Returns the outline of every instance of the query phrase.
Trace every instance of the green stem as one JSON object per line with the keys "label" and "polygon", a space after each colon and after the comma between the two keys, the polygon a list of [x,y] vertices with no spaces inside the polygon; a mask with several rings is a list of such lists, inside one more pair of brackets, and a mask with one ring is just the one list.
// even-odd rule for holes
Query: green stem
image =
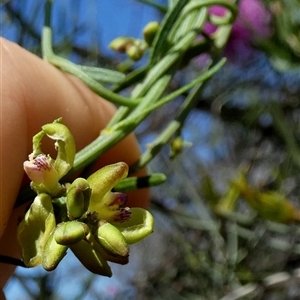
{"label": "green stem", "polygon": [[[196,86],[195,85],[194,91],[189,94],[181,108],[175,120],[171,121],[167,127],[163,131],[151,144],[151,147],[143,153],[137,163],[136,163],[130,168],[133,172],[136,170],[140,169],[147,165],[160,151],[173,137],[182,128],[186,118],[193,107],[198,100],[198,97],[197,97],[203,86],[203,81]],[[162,103],[167,103],[161,100],[155,105]]]}
{"label": "green stem", "polygon": [[[166,57],[156,64],[149,72],[144,82],[133,91],[133,96],[138,97],[146,95],[144,101],[140,103],[133,113],[126,119],[116,124],[116,129],[115,127],[109,135],[103,134],[94,142],[83,150],[86,155],[82,155],[82,151],[77,154],[74,163],[73,171],[79,169],[95,159],[95,156],[99,156],[110,147],[126,136],[129,128],[133,129],[154,109],[173,99],[176,95],[187,89],[185,86],[176,93],[171,94],[168,98],[162,99],[155,107],[155,99],[159,99],[158,94],[152,96],[148,91],[154,89],[150,87],[163,81],[158,78],[166,78],[164,74],[179,60],[182,55],[190,46],[197,34],[195,31],[190,31],[174,46],[170,50]],[[75,75],[85,82],[90,88],[98,94],[113,101],[118,104],[125,106],[134,106],[138,104],[137,100],[134,102],[118,95],[104,88],[82,71],[74,64],[65,59],[57,56],[53,53],[51,44],[52,42],[52,36],[50,27],[51,21],[51,9],[52,1],[47,1],[45,12],[45,27],[43,31],[43,49],[46,59],[53,64]],[[175,22],[175,17],[180,13],[179,9],[185,1],[178,1],[177,6],[172,10],[163,29],[162,35],[169,33],[172,28],[170,21]],[[115,123],[123,118],[128,114],[129,110],[123,107],[111,124]],[[162,95],[168,84],[163,87],[159,84]],[[152,108],[142,112],[143,108],[148,107],[151,102]],[[167,76],[167,84],[171,77]],[[96,148],[94,145],[95,143],[99,145]],[[193,81],[189,87],[195,84]],[[211,3],[211,1],[207,1],[204,3]]]}
{"label": "green stem", "polygon": [[[117,123],[110,127],[106,127],[108,131],[113,131],[118,130],[122,128],[126,128],[130,123],[134,123],[141,118],[145,119],[151,112],[168,103],[177,97],[181,95],[195,86],[202,83],[206,81],[210,78],[225,64],[226,60],[227,59],[223,58],[214,66],[210,69],[205,72],[202,76],[200,76],[188,84],[180,88],[155,102],[153,98],[153,104],[143,109],[138,109],[135,113],[131,115],[126,119]],[[189,112],[190,106],[185,109],[184,120]],[[186,101],[189,103],[189,100]],[[183,121],[183,119],[180,120]]]}
{"label": "green stem", "polygon": [[167,38],[171,30],[179,15],[184,7],[188,2],[188,0],[180,0],[168,11],[160,27],[158,32],[155,37],[153,44],[152,50],[150,56],[150,67],[151,67],[157,63],[163,56],[167,51],[169,48],[169,42]]}
{"label": "green stem", "polygon": [[135,107],[140,103],[142,99],[137,99],[127,98],[113,92],[105,88],[99,83],[93,79],[83,71],[75,64],[63,58],[56,55],[46,55],[47,61],[56,66],[69,73],[74,75],[81,80],[93,91],[100,96],[113,103],[119,105],[131,107]]}
{"label": "green stem", "polygon": [[[182,22],[177,32],[173,30],[177,20],[182,13],[183,8],[187,6],[188,0],[174,1],[166,15],[155,38],[149,61],[145,66],[129,74],[125,80],[115,86],[114,91],[119,91],[144,79],[133,91],[130,98],[123,97],[105,88],[76,65],[61,57],[54,54],[52,47],[51,14],[52,0],[46,0],[45,9],[45,23],[42,33],[42,49],[44,58],[58,67],[78,77],[99,95],[117,104],[122,106],[107,127],[97,139],[76,154],[74,164],[70,173],[77,171],[88,165],[129,134],[154,110],[165,104],[195,86],[178,113],[177,117],[166,129],[155,143],[161,147],[182,127],[187,115],[193,106],[196,98],[195,93],[201,90],[204,81],[210,78],[225,62],[221,61],[198,78],[167,96],[163,96],[173,76],[176,72],[184,57],[191,58],[187,52],[192,46],[207,17],[207,9],[201,9],[197,7],[199,14],[195,11],[196,7],[189,10],[194,13],[187,15],[186,21],[182,17]],[[27,196],[31,198],[27,190],[22,190],[17,200],[17,206],[25,202]],[[139,168],[145,165],[149,160],[146,153],[135,167]],[[202,1],[200,7],[203,3],[231,5],[221,1]],[[176,35],[176,42],[170,40],[171,31]],[[208,45],[209,49],[213,49],[215,45]],[[208,41],[213,44],[218,41],[212,40]],[[191,4],[198,1],[190,1]],[[225,39],[229,38],[226,33]]]}
{"label": "green stem", "polygon": [[209,79],[216,73],[218,72],[225,63],[226,62],[226,58],[222,58],[217,64],[207,71],[202,75],[195,79],[193,81],[186,85],[169,94],[169,95],[162,98],[154,104],[153,105],[150,109],[151,109],[151,111],[156,109],[163,105],[164,105],[169,102],[173,99],[179,96],[196,85],[208,80]]}
{"label": "green stem", "polygon": [[[186,18],[193,10],[197,10],[208,6],[219,5],[225,7],[229,9],[231,13],[231,17],[228,21],[232,22],[236,17],[238,12],[237,6],[232,3],[225,0],[203,0],[200,2],[191,2],[190,4],[186,5],[181,14],[177,22],[179,22],[176,24],[181,24],[179,23],[186,19]],[[175,30],[176,26],[175,26],[174,27]]]}
{"label": "green stem", "polygon": [[43,58],[52,64],[64,70],[64,71],[74,75],[80,79],[92,90],[97,94],[102,97],[112,102],[117,105],[133,107],[137,106],[142,99],[133,99],[124,97],[109,90],[104,87],[99,83],[88,75],[83,71],[75,64],[61,57],[54,54],[52,46],[52,36],[51,23],[52,1],[48,0],[45,5],[45,25],[42,32],[42,46]]}
{"label": "green stem", "polygon": [[[196,35],[196,32],[189,32],[173,47],[168,51],[167,55],[151,68],[147,76],[142,84],[136,87],[132,94],[133,97],[140,97],[144,95],[154,82],[164,74],[172,67],[174,70],[174,65],[176,65],[181,57],[189,47],[194,40]],[[144,100],[141,104],[143,106],[149,106]]]}
{"label": "green stem", "polygon": [[[77,153],[72,171],[73,172],[87,165],[127,135],[155,109],[161,106],[199,82],[199,78],[188,85],[180,89],[159,101],[158,100],[164,92],[176,70],[175,66],[179,63],[180,59],[185,52],[191,45],[197,35],[197,30],[192,30],[188,27],[180,30],[182,38],[168,51],[166,56],[160,61],[153,65],[143,83],[137,86],[132,93],[133,98],[137,98],[144,97],[143,101],[128,99],[118,95],[104,88],[74,64],[65,59],[55,55],[52,49],[51,16],[51,9],[52,1],[47,1],[45,9],[45,27],[43,31],[43,50],[45,58],[53,64],[80,78],[94,91],[101,96],[106,98],[119,105],[133,107],[137,105],[136,109],[128,116],[130,110],[127,108],[121,108],[116,116],[110,124],[116,125],[103,131],[99,138],[82,150]],[[158,35],[162,41],[161,45],[158,39],[154,44],[154,48],[152,54],[163,51],[166,44],[162,37],[167,37],[173,29],[176,19],[180,14],[182,9],[187,2],[187,0],[177,2],[166,18]],[[182,114],[187,115],[189,107],[189,105],[180,112],[177,120],[170,124],[171,132],[175,132],[181,126],[183,121]],[[206,14],[205,9],[203,16],[198,17],[199,25],[201,27]],[[186,11],[190,12],[195,9],[203,7],[198,5],[193,5]],[[203,5],[211,5],[221,1],[204,1]],[[206,78],[200,78],[201,82]],[[188,98],[187,103],[192,100]],[[206,75],[210,76],[209,71]],[[170,136],[170,132],[166,135]]]}
{"label": "green stem", "polygon": [[115,93],[119,92],[130,86],[131,86],[141,80],[145,77],[147,73],[149,68],[148,64],[138,69],[134,70],[126,76],[125,80],[124,80],[120,83],[115,85],[112,89]]}
{"label": "green stem", "polygon": [[[126,119],[126,126],[120,128],[115,130],[108,129],[104,129],[99,137],[83,149],[76,154],[72,170],[70,172],[71,174],[81,169],[91,163],[102,154],[120,141],[133,131],[142,121],[146,116],[140,114],[136,114],[136,118]],[[156,82],[151,88],[148,92],[144,99],[144,101],[152,100],[155,97],[159,97],[163,94],[171,79],[171,76],[165,75]]]}
{"label": "green stem", "polygon": [[[106,128],[98,138],[84,149],[77,153],[72,171],[73,172],[82,168],[94,160],[115,144],[121,140],[132,131],[156,108],[171,100],[174,96],[179,94],[174,94],[160,102],[156,107],[155,104],[161,97],[165,91],[171,79],[175,73],[181,58],[194,41],[197,34],[197,30],[193,30],[187,32],[167,53],[165,57],[151,68],[144,81],[133,90],[132,95],[133,98],[143,97],[143,101],[135,108],[133,112],[124,119],[115,124],[112,128]],[[127,114],[129,110],[122,109],[121,114]],[[196,84],[194,80],[188,87],[189,88]],[[179,92],[185,91],[186,87]]]}

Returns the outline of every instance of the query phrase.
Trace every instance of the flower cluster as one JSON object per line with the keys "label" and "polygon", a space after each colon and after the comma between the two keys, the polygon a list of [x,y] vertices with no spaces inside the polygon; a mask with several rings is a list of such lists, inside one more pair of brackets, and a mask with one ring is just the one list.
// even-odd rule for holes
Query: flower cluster
{"label": "flower cluster", "polygon": [[157,22],[150,22],[144,27],[143,32],[143,39],[137,39],[130,37],[122,36],[115,39],[110,43],[109,48],[120,53],[125,53],[131,60],[136,61],[140,60],[143,56],[146,50],[150,47],[159,28],[160,24]]}
{"label": "flower cluster", "polygon": [[[107,276],[111,277],[112,273],[107,261],[123,264],[128,263],[129,253],[129,245],[137,242],[153,232],[153,217],[147,210],[140,208],[132,208],[126,207],[127,195],[119,192],[112,192],[113,187],[128,175],[128,167],[126,163],[121,162],[103,167],[86,179],[82,178],[75,179],[72,183],[62,184],[58,181],[72,168],[75,155],[75,145],[73,137],[69,130],[59,120],[42,127],[42,131],[33,138],[33,153],[29,155],[29,160],[24,162],[24,169],[32,181],[31,186],[37,195],[18,228],[18,237],[22,250],[22,256],[26,266],[31,267],[41,265],[48,271],[54,270],[66,254],[68,249],[72,250],[75,255],[87,269],[96,274]],[[46,135],[56,141],[57,156],[55,160],[41,152],[41,140]]]}

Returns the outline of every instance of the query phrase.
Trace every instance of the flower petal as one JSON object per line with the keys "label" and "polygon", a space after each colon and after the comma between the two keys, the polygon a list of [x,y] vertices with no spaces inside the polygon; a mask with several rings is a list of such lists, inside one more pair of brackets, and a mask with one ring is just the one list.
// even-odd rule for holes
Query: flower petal
{"label": "flower petal", "polygon": [[62,124],[57,122],[52,123],[42,126],[43,132],[50,138],[56,141],[55,145],[58,152],[54,164],[54,166],[58,173],[60,178],[67,174],[68,171],[72,168],[75,156],[76,151],[76,147],[74,138],[70,131],[66,126]]}
{"label": "flower petal", "polygon": [[154,223],[154,219],[150,212],[144,209],[140,208],[131,208],[130,210],[132,214],[130,220],[126,221],[122,223],[113,223],[121,232],[125,238],[127,243],[129,244],[133,244],[138,242],[153,232]]}
{"label": "flower petal", "polygon": [[109,222],[123,222],[129,220],[131,214],[130,209],[124,206],[127,201],[127,195],[123,193],[118,193],[108,192],[104,197],[97,202],[90,201],[88,212],[97,212],[98,216],[100,220],[105,220]]}
{"label": "flower petal", "polygon": [[92,193],[90,201],[95,205],[101,201],[108,192],[110,192],[113,187],[120,181],[127,176],[128,172],[128,166],[125,162],[121,162],[109,165],[108,165],[100,169],[94,173],[90,176],[89,176],[87,180],[92,190]]}
{"label": "flower petal", "polygon": [[39,194],[35,199],[18,228],[18,239],[22,249],[22,257],[26,266],[30,267],[34,267],[41,264],[42,260],[42,256],[44,247],[52,231],[56,225],[55,218],[53,210],[52,201],[50,196],[46,194]]}

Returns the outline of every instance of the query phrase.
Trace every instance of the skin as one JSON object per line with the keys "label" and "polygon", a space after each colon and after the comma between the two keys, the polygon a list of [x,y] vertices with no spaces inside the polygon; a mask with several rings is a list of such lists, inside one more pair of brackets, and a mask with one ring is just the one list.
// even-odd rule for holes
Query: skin
{"label": "skin", "polygon": [[[32,136],[39,131],[42,125],[51,122],[59,117],[63,117],[63,123],[70,129],[74,136],[77,148],[79,150],[96,138],[114,114],[116,109],[112,104],[101,98],[88,89],[81,81],[71,75],[65,74],[46,62],[15,44],[4,39],[0,38],[0,63],[1,73],[0,82],[1,86],[0,93],[0,120],[1,124],[0,143],[0,159],[1,163],[0,172],[0,238],[0,253],[18,258],[20,257],[18,243],[16,238],[17,226],[29,205],[27,204],[14,210],[14,203],[22,182],[24,174],[23,167],[23,162],[32,151]],[[123,161],[130,165],[136,161],[141,153],[134,135],[130,135],[102,156],[98,162],[98,167],[114,162]],[[129,206],[135,206],[146,207],[149,199],[148,190],[140,190],[129,195]],[[13,266],[6,264],[0,264],[0,285],[4,286],[14,270]],[[53,153],[53,142],[43,147],[45,153]],[[145,174],[145,170],[142,170],[138,175]],[[4,295],[0,295],[0,300],[5,299]]]}

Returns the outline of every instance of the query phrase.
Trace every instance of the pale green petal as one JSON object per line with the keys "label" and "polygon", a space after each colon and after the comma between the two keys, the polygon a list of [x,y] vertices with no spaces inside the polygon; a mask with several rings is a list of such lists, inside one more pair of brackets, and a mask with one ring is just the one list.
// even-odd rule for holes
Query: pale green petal
{"label": "pale green petal", "polygon": [[120,181],[127,176],[128,172],[128,168],[127,164],[123,162],[119,162],[114,164],[108,165],[100,169],[87,178],[87,180],[92,190],[92,193],[90,201],[95,205],[103,200],[104,196]]}
{"label": "pale green petal", "polygon": [[21,246],[22,252],[22,257],[26,266],[30,267],[34,267],[41,264],[42,259],[42,255],[44,247],[52,231],[56,225],[51,198],[48,194],[40,194],[36,196],[30,208],[27,212],[23,220],[19,225],[18,230],[18,239]]}
{"label": "pale green petal", "polygon": [[76,151],[76,147],[74,138],[69,129],[64,125],[56,122],[48,124],[41,126],[46,135],[50,138],[56,141],[55,144],[57,151],[58,151],[56,159],[54,163],[54,166],[58,173],[60,178],[67,174],[68,171],[72,168],[75,156]]}
{"label": "pale green petal", "polygon": [[[95,274],[110,277],[112,276],[112,272],[110,267],[107,262],[103,257],[97,250],[89,240],[93,239],[91,235],[85,239],[80,241],[80,242],[70,246],[71,249],[74,254],[89,271]],[[97,243],[96,240],[95,243]]]}
{"label": "pale green petal", "polygon": [[113,223],[121,232],[124,236],[128,244],[133,244],[138,242],[153,232],[154,223],[154,219],[150,212],[144,209],[140,208],[131,208],[130,210],[132,213],[131,219],[122,223]]}

